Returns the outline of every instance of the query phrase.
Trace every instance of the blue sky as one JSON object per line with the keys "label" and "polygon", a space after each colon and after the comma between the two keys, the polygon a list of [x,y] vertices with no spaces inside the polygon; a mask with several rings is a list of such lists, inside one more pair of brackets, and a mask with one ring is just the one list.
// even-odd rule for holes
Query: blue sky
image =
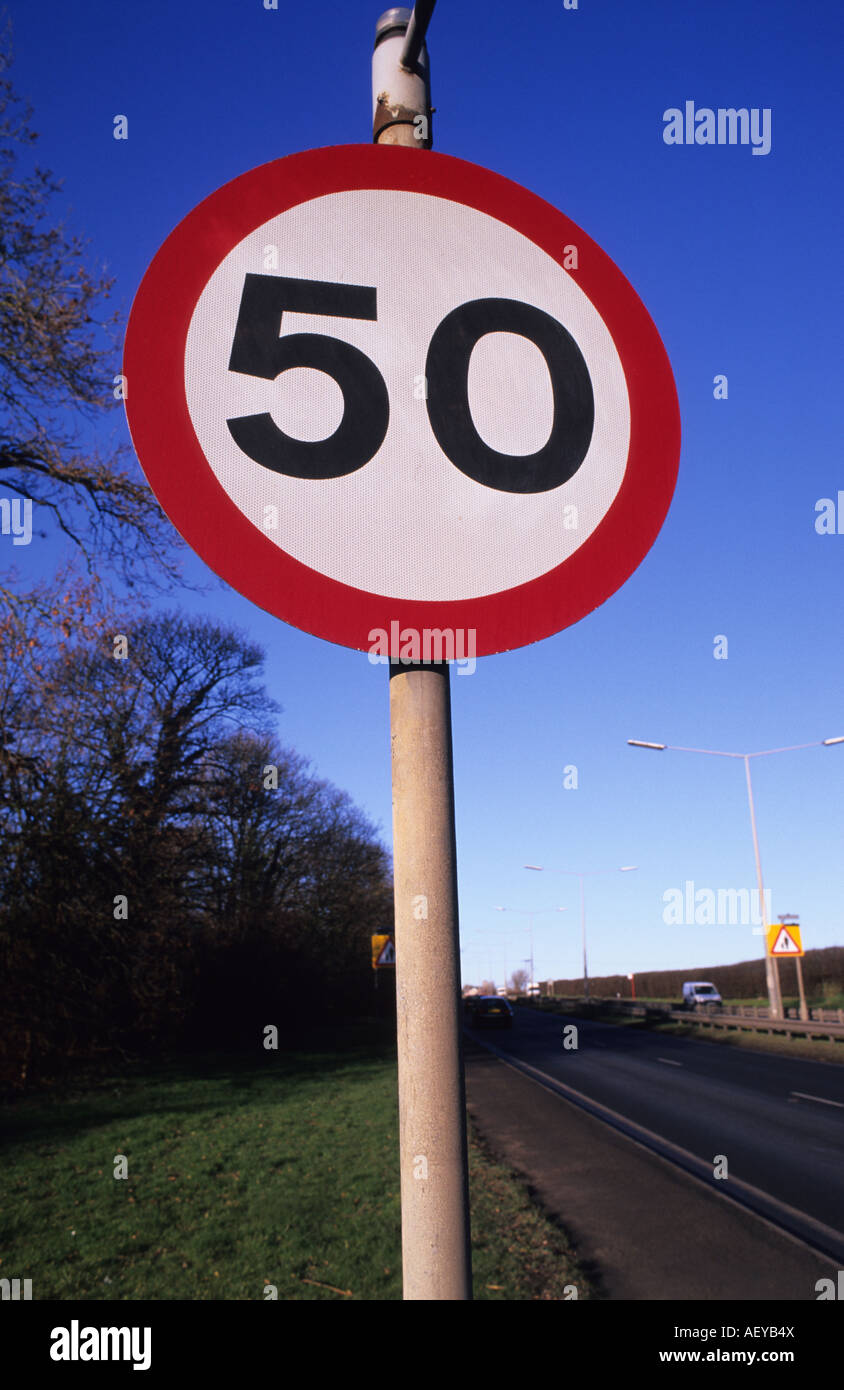
{"label": "blue sky", "polygon": [[[473,676],[452,676],[461,926],[466,980],[510,970],[529,955],[527,918],[493,908],[534,909],[536,978],[580,974],[577,879],[525,872],[526,861],[561,870],[607,871],[586,888],[591,974],[727,963],[760,954],[750,926],[667,926],[662,895],[690,880],[700,889],[756,887],[742,763],[723,759],[629,749],[627,737],[745,753],[842,735],[844,533],[817,535],[815,503],[844,491],[842,357],[840,69],[844,23],[838,6],[720,0],[700,5],[583,0],[575,11],[556,3],[468,5],[439,0],[429,32],[437,149],[505,174],[556,205],[606,250],[638,292],[658,327],[674,370],[684,430],[679,479],[672,506],[656,544],[626,585],[588,618],[545,642],[480,660]],[[15,86],[33,105],[39,161],[65,180],[59,206],[117,278],[117,297],[127,313],[149,260],[172,229],[204,196],[245,170],[301,149],[370,140],[370,57],[378,7],[354,1],[265,10],[260,0],[116,7],[93,0],[78,8],[48,1],[14,9]],[[352,796],[391,838],[387,675],[364,656],[294,630],[220,586],[178,601],[244,627],[267,650],[269,686],[282,705],[279,734]],[[774,912],[799,912],[808,948],[842,944],[842,745],[758,759],[753,764],[762,864]],[[748,146],[669,146],[663,140],[663,112],[691,100],[699,107],[770,108],[771,151],[755,157]],[[14,553],[23,578],[53,566],[58,548],[35,543]],[[129,140],[111,137],[116,114],[129,116]],[[728,400],[713,399],[713,377],[728,376]],[[712,655],[719,634],[728,637],[727,660]],[[569,765],[577,766],[577,789],[563,786]],[[129,437],[116,406],[114,438]],[[199,579],[206,567],[190,558],[187,570]]]}

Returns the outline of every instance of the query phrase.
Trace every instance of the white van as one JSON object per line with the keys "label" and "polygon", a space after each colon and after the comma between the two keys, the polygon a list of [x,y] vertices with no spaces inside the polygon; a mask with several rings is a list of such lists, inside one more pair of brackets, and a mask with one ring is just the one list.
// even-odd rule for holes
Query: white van
{"label": "white van", "polygon": [[715,985],[711,982],[693,981],[683,983],[682,987],[683,1001],[683,1007],[687,1009],[702,1009],[713,1010],[722,1007],[722,999]]}

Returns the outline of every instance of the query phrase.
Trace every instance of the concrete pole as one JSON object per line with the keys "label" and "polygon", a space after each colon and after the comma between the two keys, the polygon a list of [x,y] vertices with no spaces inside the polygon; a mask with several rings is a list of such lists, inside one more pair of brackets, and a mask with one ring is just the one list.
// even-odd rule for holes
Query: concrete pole
{"label": "concrete pole", "polygon": [[757,876],[760,916],[762,920],[766,967],[766,976],[771,1016],[780,1019],[783,1015],[776,962],[769,953],[767,945],[767,916],[762,874],[749,762],[749,755],[744,755],[745,767]]}
{"label": "concrete pole", "polygon": [[393,806],[397,1024],[404,1300],[468,1300],[471,1294],[466,1116],[463,1070],[449,673],[448,665],[414,669],[390,665],[390,699]]}
{"label": "concrete pole", "polygon": [[[397,1028],[403,1271],[404,1300],[468,1300],[472,1298],[465,1096],[463,1065],[449,668],[446,663],[409,667],[390,662],[390,702],[393,809]],[[411,11],[392,8],[378,20],[373,66],[374,141],[424,149],[430,147],[430,111],[427,54],[423,46],[412,74],[398,66]]]}

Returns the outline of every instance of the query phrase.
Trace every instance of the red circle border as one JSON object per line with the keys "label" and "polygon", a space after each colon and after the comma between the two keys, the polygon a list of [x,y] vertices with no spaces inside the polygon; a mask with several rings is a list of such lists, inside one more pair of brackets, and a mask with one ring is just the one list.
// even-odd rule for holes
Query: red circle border
{"label": "red circle border", "polygon": [[[680,413],[672,370],[658,331],[636,292],[605,252],[572,221],[537,195],[499,174],[449,155],[390,146],[352,145],[317,149],[287,156],[236,177],[196,206],[166,239],[146,272],[132,306],[125,343],[126,408],[133,445],[157,500],[185,540],[217,574],[258,606],[308,633],[360,650],[372,649],[371,630],[400,628],[475,632],[473,653],[481,657],[547,638],[587,615],[618,590],[646,556],[664,522],[676,485],[680,448]],[[565,246],[578,246],[578,270],[568,270],[608,326],[624,370],[630,403],[631,435],[625,478],[605,517],[574,555],[541,576],[508,590],[464,600],[407,600],[371,594],[322,575],[283,551],[240,512],[214,475],[193,430],[184,390],[184,346],[195,306],[211,275],[234,246],[260,225],[296,205],[324,195],[354,189],[402,190],[446,198],[496,218],[526,236],[562,266]]]}

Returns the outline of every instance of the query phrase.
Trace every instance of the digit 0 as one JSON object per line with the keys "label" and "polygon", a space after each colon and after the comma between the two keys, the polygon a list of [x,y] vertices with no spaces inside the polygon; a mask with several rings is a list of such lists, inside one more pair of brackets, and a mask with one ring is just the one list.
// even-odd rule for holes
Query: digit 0
{"label": "digit 0", "polygon": [[[574,339],[559,322],[540,309],[516,300],[488,298],[470,301],[445,316],[431,339],[426,365],[428,385],[427,406],[432,429],[443,452],[460,471],[486,487],[514,493],[540,493],[565,484],[584,462],[594,428],[594,398],[587,365]],[[492,332],[517,334],[531,340],[544,355],[552,384],[554,407],[553,423],[546,444],[532,455],[515,456],[499,452],[483,442],[473,422],[468,395],[468,376],[471,355],[480,338]]]}

